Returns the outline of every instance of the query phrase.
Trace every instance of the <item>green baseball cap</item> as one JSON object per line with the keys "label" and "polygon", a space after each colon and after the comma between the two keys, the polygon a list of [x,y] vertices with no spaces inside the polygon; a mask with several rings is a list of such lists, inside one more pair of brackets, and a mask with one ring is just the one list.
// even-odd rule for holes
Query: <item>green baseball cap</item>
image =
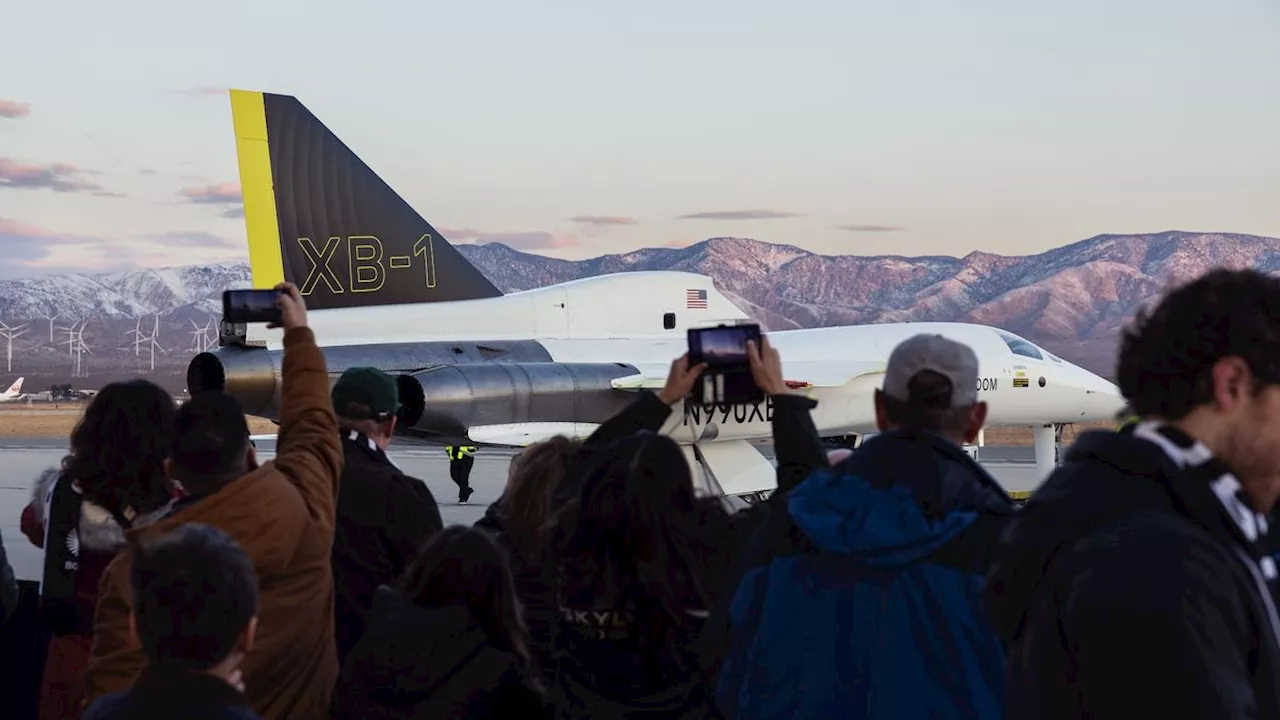
{"label": "green baseball cap", "polygon": [[395,380],[391,375],[372,367],[349,368],[342,374],[332,390],[332,399],[335,412],[338,416],[353,419],[387,420],[399,410],[398,388]]}

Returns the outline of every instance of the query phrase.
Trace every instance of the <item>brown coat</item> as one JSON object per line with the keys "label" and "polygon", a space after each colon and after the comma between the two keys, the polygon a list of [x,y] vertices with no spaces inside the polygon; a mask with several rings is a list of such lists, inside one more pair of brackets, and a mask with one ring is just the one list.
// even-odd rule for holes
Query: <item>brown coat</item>
{"label": "brown coat", "polygon": [[[244,547],[254,562],[260,585],[259,621],[255,649],[242,666],[247,700],[264,720],[328,718],[329,703],[338,675],[333,617],[334,591],[330,557],[335,525],[335,498],[344,461],[324,358],[309,327],[287,332],[282,372],[282,406],[276,458],[204,499],[148,526],[129,531],[126,536],[131,543],[145,540],[189,522],[207,523],[228,532]],[[145,659],[129,630],[131,549],[122,549],[104,575],[95,615],[92,656],[86,675],[90,702],[103,694],[128,689],[144,668]]]}

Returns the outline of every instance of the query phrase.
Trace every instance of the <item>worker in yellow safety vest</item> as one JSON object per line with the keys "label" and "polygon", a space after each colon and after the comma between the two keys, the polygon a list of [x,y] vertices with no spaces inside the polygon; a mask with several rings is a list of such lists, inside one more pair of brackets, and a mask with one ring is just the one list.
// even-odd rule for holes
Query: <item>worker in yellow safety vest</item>
{"label": "worker in yellow safety vest", "polygon": [[474,491],[469,484],[469,478],[474,462],[474,457],[477,450],[476,446],[465,445],[453,446],[446,446],[446,452],[450,461],[450,473],[452,481],[459,487],[458,503],[465,504]]}

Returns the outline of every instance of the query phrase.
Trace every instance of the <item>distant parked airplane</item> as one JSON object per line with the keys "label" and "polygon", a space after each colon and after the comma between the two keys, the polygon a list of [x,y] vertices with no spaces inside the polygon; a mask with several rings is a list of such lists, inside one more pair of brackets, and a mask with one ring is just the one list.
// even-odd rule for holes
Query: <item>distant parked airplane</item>
{"label": "distant parked airplane", "polygon": [[0,394],[0,403],[5,402],[11,402],[22,398],[21,388],[24,380],[24,377],[20,377],[6,390]]}

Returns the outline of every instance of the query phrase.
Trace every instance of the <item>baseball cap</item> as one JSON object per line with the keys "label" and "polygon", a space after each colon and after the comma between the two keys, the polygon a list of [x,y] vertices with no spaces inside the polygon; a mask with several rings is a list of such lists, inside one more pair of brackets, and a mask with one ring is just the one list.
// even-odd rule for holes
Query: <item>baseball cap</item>
{"label": "baseball cap", "polygon": [[[976,355],[970,347],[937,334],[920,334],[909,338],[896,346],[890,355],[882,389],[886,395],[899,401],[936,409],[947,409],[973,405],[977,400],[978,364]],[[926,371],[937,375],[920,375]]]}
{"label": "baseball cap", "polygon": [[332,390],[332,399],[335,412],[338,416],[350,419],[371,419],[381,421],[387,420],[400,409],[397,384],[394,378],[387,373],[371,367],[349,368],[342,374]]}

